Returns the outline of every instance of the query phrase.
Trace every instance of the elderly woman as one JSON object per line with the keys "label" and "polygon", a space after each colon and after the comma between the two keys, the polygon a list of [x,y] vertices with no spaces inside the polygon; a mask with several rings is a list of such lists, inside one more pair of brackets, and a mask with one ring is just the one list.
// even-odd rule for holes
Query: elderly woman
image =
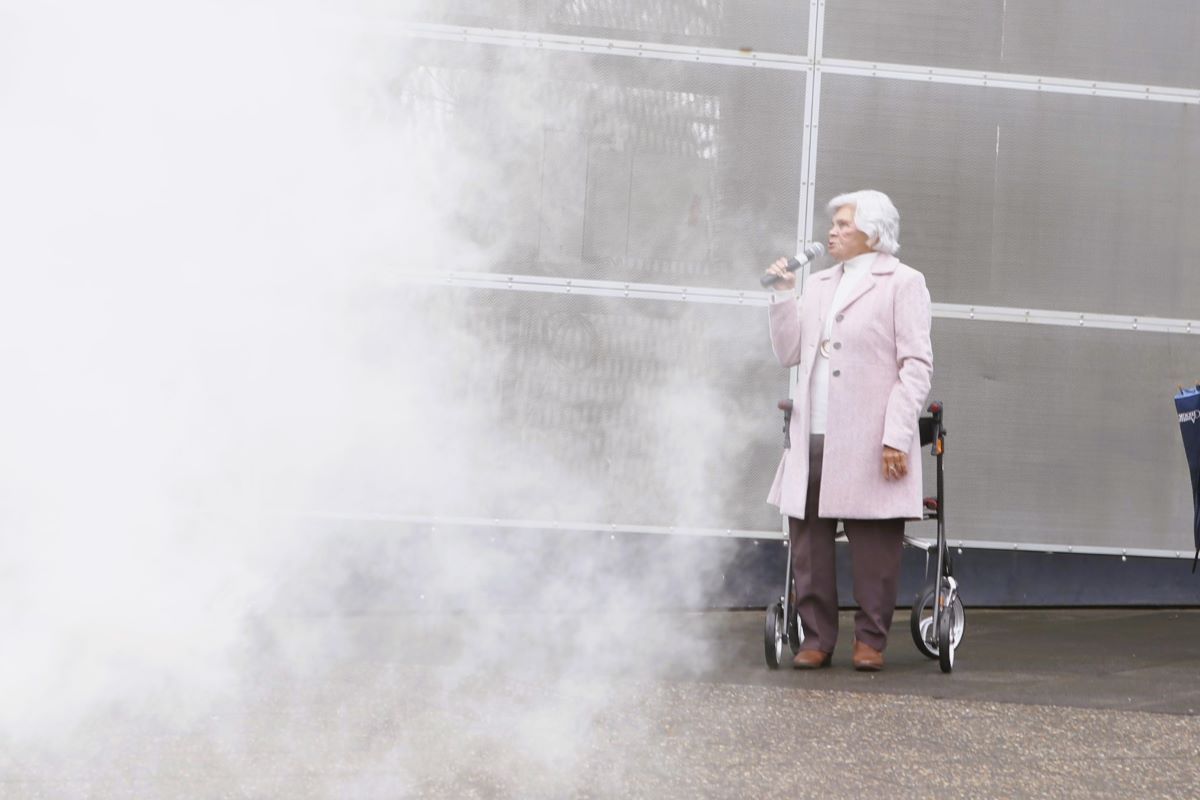
{"label": "elderly woman", "polygon": [[922,488],[918,418],[930,387],[932,370],[930,298],[922,274],[897,260],[899,215],[891,200],[882,192],[867,190],[837,196],[827,205],[833,221],[827,247],[837,266],[812,276],[798,301],[792,293],[796,279],[782,258],[766,270],[778,279],[769,309],[771,344],[782,366],[799,368],[790,433],[791,448],[785,452],[767,500],[788,516],[796,601],[805,637],[793,665],[805,670],[829,665],[838,635],[838,603],[833,542],[838,519],[843,520],[851,552],[854,595],[857,605],[852,663],[856,670],[881,670],[896,599],[905,520],[922,517]]}

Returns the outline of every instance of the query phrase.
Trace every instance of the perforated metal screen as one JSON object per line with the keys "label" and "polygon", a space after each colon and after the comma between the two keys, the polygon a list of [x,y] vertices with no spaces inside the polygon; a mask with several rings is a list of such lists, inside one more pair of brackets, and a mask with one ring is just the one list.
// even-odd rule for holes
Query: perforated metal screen
{"label": "perforated metal screen", "polygon": [[823,54],[829,57],[1082,79],[1196,88],[1200,83],[1200,24],[1195,3],[1188,0],[952,0],[829,0],[826,4]]}
{"label": "perforated metal screen", "polygon": [[[424,21],[480,27],[473,41],[416,41],[408,55],[413,67],[397,90],[415,118],[436,117],[442,126],[486,125],[475,146],[489,147],[506,178],[505,251],[488,269],[558,281],[544,292],[454,289],[472,309],[472,336],[491,344],[507,366],[491,388],[516,445],[581,478],[588,492],[551,503],[422,509],[428,513],[777,531],[780,522],[763,501],[780,450],[777,400],[788,378],[771,357],[762,307],[569,294],[565,282],[582,279],[737,290],[757,290],[756,272],[806,238],[822,240],[827,222],[821,207],[834,193],[871,186],[890,193],[901,212],[902,259],[926,274],[934,302],[1125,316],[1128,330],[936,318],[934,395],[948,404],[948,503],[953,540],[1183,550],[1191,539],[1188,485],[1170,399],[1175,384],[1200,379],[1200,340],[1186,333],[1145,333],[1137,317],[1200,318],[1200,228],[1192,220],[1200,195],[1200,7],[1191,2],[828,0],[818,3],[512,1],[485,5],[452,1]],[[489,43],[500,28],[559,38],[554,52],[529,39]],[[464,229],[486,239],[489,213],[463,208]],[[1143,98],[1141,84],[1195,90],[1160,102]],[[746,50],[783,53],[789,69],[763,68]],[[1045,79],[996,87],[991,71]],[[651,52],[654,44],[695,46],[694,53]],[[1071,81],[1120,82],[1094,94]],[[907,74],[871,74],[879,64],[903,64]],[[514,108],[495,102],[515,89],[525,104]],[[569,52],[572,36],[589,37],[587,52]]]}
{"label": "perforated metal screen", "polygon": [[1182,317],[1194,316],[1200,303],[1200,227],[1191,221],[1200,203],[1200,107],[967,86],[829,75],[823,79],[816,181],[826,197],[842,186],[874,186],[890,194],[902,213],[903,259],[926,274],[933,298],[940,302]]}
{"label": "perforated metal screen", "polygon": [[984,541],[1086,545],[1122,548],[1186,549],[1192,510],[1189,481],[1170,398],[1174,387],[1163,380],[1164,375],[1200,373],[1200,348],[1184,337],[1043,326],[940,319],[934,324],[935,377],[931,395],[947,405],[947,498],[951,536]]}
{"label": "perforated metal screen", "polygon": [[[503,239],[507,249],[492,267],[504,272],[745,289],[747,276],[769,253],[786,252],[796,241],[804,86],[792,73],[728,68],[716,65],[510,49],[453,43],[427,43],[420,47],[417,64],[399,89],[415,114],[437,114],[459,129],[485,125],[479,152],[494,153],[504,195],[462,212],[466,226],[484,238]],[[507,209],[497,230],[496,204]],[[501,101],[521,97],[519,106]]]}
{"label": "perforated metal screen", "polygon": [[807,48],[809,9],[807,4],[780,0],[675,0],[671,2],[644,2],[640,0],[609,0],[602,2],[583,0],[498,0],[484,3],[473,0],[449,0],[425,17],[431,21],[509,29],[628,40],[803,54]]}
{"label": "perforated metal screen", "polygon": [[[491,290],[452,290],[463,332],[479,345],[463,404],[503,429],[462,442],[472,450],[467,471],[441,476],[439,483],[463,486],[463,491],[423,499],[410,513],[565,522],[578,521],[719,529],[770,530],[777,526],[778,515],[762,501],[778,460],[782,437],[777,401],[787,395],[787,375],[764,357],[763,309]],[[388,504],[388,489],[373,501]],[[453,430],[446,430],[444,442],[453,443]]]}

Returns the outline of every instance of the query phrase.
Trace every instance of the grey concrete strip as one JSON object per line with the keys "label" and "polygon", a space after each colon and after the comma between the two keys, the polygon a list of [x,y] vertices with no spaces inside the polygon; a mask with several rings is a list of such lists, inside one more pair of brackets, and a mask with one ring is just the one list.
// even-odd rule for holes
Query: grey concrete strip
{"label": "grey concrete strip", "polygon": [[955,673],[947,676],[914,650],[899,617],[885,672],[858,674],[847,665],[848,640],[839,646],[834,667],[816,672],[768,671],[763,663],[760,613],[552,615],[467,615],[280,618],[264,621],[253,657],[232,665],[237,685],[210,697],[199,714],[147,691],[154,704],[106,710],[51,742],[4,742],[0,752],[0,796],[7,798],[339,798],[864,797],[1194,797],[1200,794],[1200,716],[1195,715],[1200,613],[1131,611],[973,612]]}
{"label": "grey concrete strip", "polygon": [[[1200,713],[1200,610],[1081,609],[967,610],[967,625],[952,675],[942,675],[935,664],[918,653],[909,636],[907,609],[898,609],[887,654],[888,669],[875,676],[858,674],[848,668],[852,613],[842,612],[843,639],[835,652],[835,667],[805,678],[805,686],[814,688],[1016,703],[1152,711],[1192,715]],[[770,685],[796,685],[794,676],[762,671],[754,661],[763,663],[761,633],[753,630],[759,612],[733,612],[705,617],[714,641],[737,642],[736,652],[730,652],[718,668],[724,679]]]}
{"label": "grey concrete strip", "polygon": [[621,682],[567,679],[548,684],[535,680],[474,677],[447,687],[430,668],[404,668],[367,684],[336,684],[299,696],[273,693],[221,724],[238,728],[236,736],[211,723],[165,739],[123,730],[140,746],[124,762],[68,768],[54,776],[20,774],[5,778],[4,797],[534,797],[750,797],[780,793],[796,797],[1062,797],[1066,798],[1193,797],[1200,782],[1200,720],[1170,715],[955,701],[900,696],[702,682]]}

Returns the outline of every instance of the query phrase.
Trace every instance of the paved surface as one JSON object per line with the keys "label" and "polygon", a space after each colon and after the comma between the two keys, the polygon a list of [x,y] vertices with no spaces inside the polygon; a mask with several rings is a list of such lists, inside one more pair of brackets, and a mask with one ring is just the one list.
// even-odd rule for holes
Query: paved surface
{"label": "paved surface", "polygon": [[971,610],[955,673],[947,676],[917,652],[907,634],[906,615],[899,615],[884,673],[858,674],[848,667],[849,636],[839,647],[833,668],[812,673],[766,670],[762,650],[762,612],[609,615],[583,620],[574,615],[304,617],[264,620],[253,656],[233,666],[234,682],[190,713],[161,701],[113,709],[51,743],[7,743],[0,751],[0,797],[177,797],[395,798],[402,797],[913,797],[1200,797],[1200,611],[975,611]]}
{"label": "paved surface", "polygon": [[848,667],[852,632],[852,615],[842,612],[842,638],[835,653],[835,667],[812,675],[774,674],[754,668],[764,663],[761,638],[751,643],[742,629],[751,627],[742,613],[711,616],[710,627],[722,641],[739,643],[738,655],[724,659],[711,678],[757,684],[910,695],[936,699],[978,700],[1102,709],[1138,710],[1188,715],[1200,714],[1200,610],[974,610],[967,608],[967,628],[951,675],[943,675],[936,664],[918,653],[908,632],[908,609],[897,610],[885,671],[874,676],[857,673]]}

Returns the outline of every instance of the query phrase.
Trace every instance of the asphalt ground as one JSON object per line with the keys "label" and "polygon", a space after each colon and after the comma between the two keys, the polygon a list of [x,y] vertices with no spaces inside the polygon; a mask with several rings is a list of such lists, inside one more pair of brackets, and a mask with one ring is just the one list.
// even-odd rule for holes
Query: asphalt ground
{"label": "asphalt ground", "polygon": [[849,665],[851,614],[842,614],[843,636],[830,668],[812,672],[768,671],[763,656],[763,612],[611,613],[589,619],[573,614],[436,614],[279,617],[261,620],[254,655],[231,665],[232,683],[187,713],[156,702],[109,709],[50,744],[8,743],[0,751],[0,796],[7,798],[94,797],[116,798],[685,797],[1200,797],[1200,611],[1192,610],[970,610],[954,673],[946,675],[917,651],[908,635],[907,610],[899,610],[883,673],[856,673]]}

